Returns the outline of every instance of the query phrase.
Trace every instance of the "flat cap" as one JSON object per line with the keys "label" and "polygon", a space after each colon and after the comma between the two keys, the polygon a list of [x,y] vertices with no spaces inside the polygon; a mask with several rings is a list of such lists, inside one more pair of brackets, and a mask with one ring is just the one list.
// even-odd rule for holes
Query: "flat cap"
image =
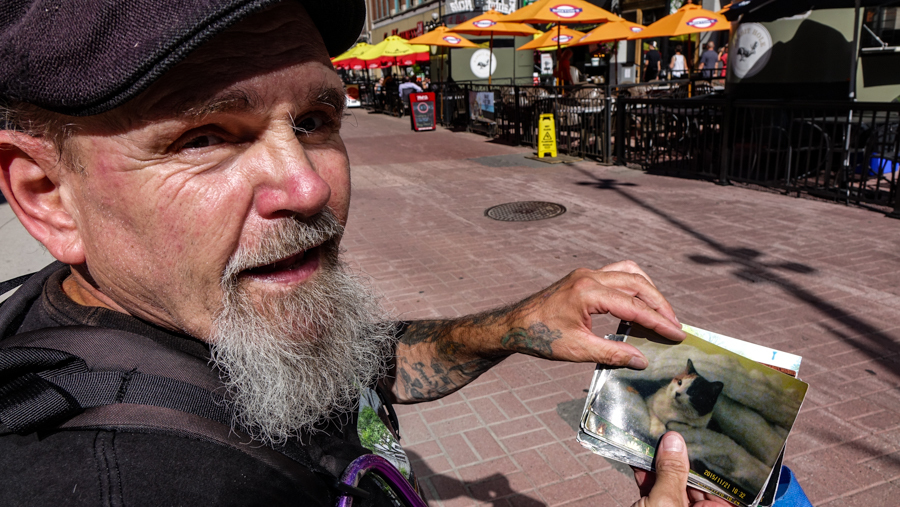
{"label": "flat cap", "polygon": [[[137,95],[201,44],[241,19],[281,0],[0,0],[0,101],[23,101],[56,112],[78,116],[98,114],[116,107]],[[360,34],[365,21],[365,0],[296,0],[303,4],[324,39],[329,54],[335,56],[352,46]]]}

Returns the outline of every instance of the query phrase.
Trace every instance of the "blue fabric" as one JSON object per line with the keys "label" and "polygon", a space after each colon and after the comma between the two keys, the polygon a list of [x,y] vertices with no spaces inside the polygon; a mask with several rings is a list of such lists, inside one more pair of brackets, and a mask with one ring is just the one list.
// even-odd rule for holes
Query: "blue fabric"
{"label": "blue fabric", "polygon": [[779,483],[773,507],[812,507],[812,505],[790,469],[786,466],[783,466],[780,476]]}

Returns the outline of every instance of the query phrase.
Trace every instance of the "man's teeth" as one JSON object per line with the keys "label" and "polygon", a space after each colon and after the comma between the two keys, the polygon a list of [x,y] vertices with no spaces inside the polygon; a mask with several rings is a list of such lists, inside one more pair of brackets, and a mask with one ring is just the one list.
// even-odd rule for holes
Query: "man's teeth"
{"label": "man's teeth", "polygon": [[306,252],[305,251],[295,255],[268,265],[262,266],[248,270],[249,272],[256,273],[269,273],[289,269],[303,260]]}

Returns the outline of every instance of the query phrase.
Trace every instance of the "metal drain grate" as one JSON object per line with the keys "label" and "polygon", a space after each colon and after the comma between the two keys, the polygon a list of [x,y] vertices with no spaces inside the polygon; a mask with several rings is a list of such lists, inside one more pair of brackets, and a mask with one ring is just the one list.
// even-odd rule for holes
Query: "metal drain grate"
{"label": "metal drain grate", "polygon": [[560,215],[566,212],[566,208],[559,204],[549,202],[533,201],[524,201],[503,204],[492,207],[485,211],[486,216],[495,220],[504,221],[532,221],[552,218]]}

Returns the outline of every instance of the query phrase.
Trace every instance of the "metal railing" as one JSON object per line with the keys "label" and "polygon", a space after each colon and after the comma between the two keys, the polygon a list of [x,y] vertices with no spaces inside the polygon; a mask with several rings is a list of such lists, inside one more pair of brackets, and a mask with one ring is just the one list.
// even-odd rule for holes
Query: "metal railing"
{"label": "metal railing", "polygon": [[[635,164],[646,170],[682,174],[728,182],[748,183],[789,192],[802,192],[847,203],[893,208],[900,216],[900,195],[897,190],[900,173],[900,104],[872,103],[731,100],[715,93],[710,82],[699,79],[617,87],[589,86],[563,88],[499,84],[455,83],[433,85],[439,97],[443,97],[442,124],[487,134],[509,144],[537,145],[538,119],[543,113],[554,113],[559,152],[573,156],[594,158],[606,163]],[[689,85],[693,96],[687,99]]]}

